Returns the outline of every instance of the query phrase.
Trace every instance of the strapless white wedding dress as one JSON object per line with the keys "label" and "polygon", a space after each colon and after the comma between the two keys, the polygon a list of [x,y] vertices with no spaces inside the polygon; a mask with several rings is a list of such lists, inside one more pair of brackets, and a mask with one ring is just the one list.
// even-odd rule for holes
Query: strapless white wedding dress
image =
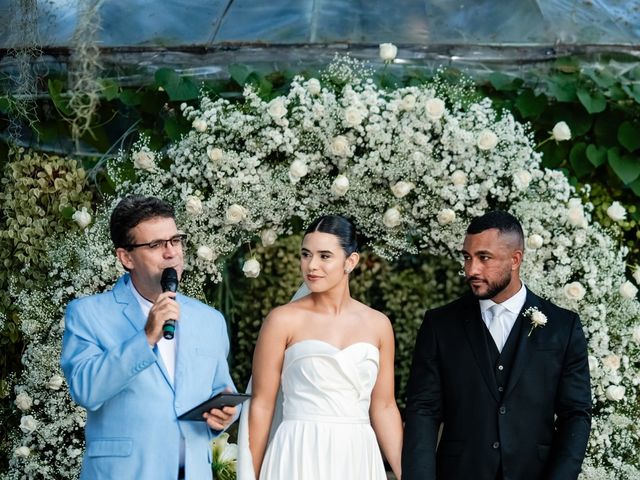
{"label": "strapless white wedding dress", "polygon": [[376,381],[379,364],[379,350],[370,343],[359,342],[342,349],[320,340],[304,340],[291,345],[285,352],[281,381],[283,396],[283,417],[267,449],[260,473],[260,480],[319,480],[338,479],[361,480],[383,480],[387,478],[378,444],[369,420],[371,393]]}

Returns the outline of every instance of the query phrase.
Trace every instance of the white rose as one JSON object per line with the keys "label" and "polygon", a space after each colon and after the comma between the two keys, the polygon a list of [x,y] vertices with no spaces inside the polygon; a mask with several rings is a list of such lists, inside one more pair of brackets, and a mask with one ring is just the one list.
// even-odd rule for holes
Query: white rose
{"label": "white rose", "polygon": [[638,291],[638,289],[629,281],[625,281],[625,282],[621,284],[619,289],[620,293],[623,297],[627,299],[631,299],[635,298]]}
{"label": "white rose", "polygon": [[547,319],[546,315],[539,311],[535,310],[536,311],[533,311],[531,315],[531,319],[533,326],[537,327],[546,325],[548,320]]}
{"label": "white rose", "polygon": [[291,163],[289,170],[289,176],[290,180],[293,184],[297,183],[300,179],[308,174],[308,166],[303,160],[297,159]]}
{"label": "white rose", "polygon": [[632,335],[633,340],[637,343],[640,344],[640,325],[636,325],[633,330]]}
{"label": "white rose", "polygon": [[192,216],[196,216],[202,213],[203,209],[202,202],[197,196],[189,196],[185,203],[185,208],[187,213]]}
{"label": "white rose", "polygon": [[27,458],[30,454],[31,453],[29,448],[25,446],[20,446],[14,450],[14,457],[19,458]]}
{"label": "white rose", "polygon": [[625,395],[625,387],[617,385],[610,385],[606,390],[605,394],[607,399],[613,401],[619,401],[623,399]]}
{"label": "white rose", "polygon": [[467,184],[468,178],[466,173],[460,170],[457,170],[453,172],[451,176],[451,180],[454,186],[463,186]]}
{"label": "white rose", "polygon": [[363,119],[363,115],[357,107],[350,106],[345,109],[344,114],[344,119],[348,126],[353,127],[360,125]]}
{"label": "white rose", "polygon": [[596,357],[589,355],[591,356],[588,356],[589,371],[592,373],[596,371],[598,367],[598,362],[596,358]]}
{"label": "white rose", "polygon": [[402,221],[401,212],[395,207],[393,207],[388,209],[385,213],[383,217],[383,224],[388,228],[394,228],[398,226]]}
{"label": "white rose", "polygon": [[614,371],[619,369],[620,367],[621,361],[619,356],[613,354],[605,357],[602,360],[603,365]]}
{"label": "white rose", "polygon": [[330,146],[330,153],[335,156],[342,157],[346,157],[350,155],[350,145],[348,140],[345,136],[339,135],[334,138]]}
{"label": "white rose", "polygon": [[401,101],[400,108],[405,111],[409,111],[414,109],[416,103],[416,99],[414,95],[410,94],[409,94],[405,96],[404,96]]}
{"label": "white rose", "polygon": [[246,277],[251,278],[255,278],[259,276],[261,267],[259,262],[253,258],[246,261],[243,266],[242,270]]}
{"label": "white rose", "polygon": [[571,132],[569,126],[564,121],[560,121],[553,127],[552,134],[553,139],[557,141],[563,141],[571,139]]}
{"label": "white rose", "polygon": [[344,175],[338,175],[334,180],[331,189],[332,194],[338,197],[345,195],[349,188],[349,182],[348,178]]}
{"label": "white rose", "polygon": [[433,98],[426,101],[426,111],[428,119],[433,121],[438,120],[444,115],[445,111],[445,105],[444,101],[438,98]]}
{"label": "white rose", "polygon": [[212,148],[211,147],[207,149],[207,155],[212,162],[216,162],[216,163],[222,160],[223,156],[223,150],[219,148],[216,147]]}
{"label": "white rose", "polygon": [[618,201],[614,201],[607,209],[607,214],[612,220],[616,221],[621,221],[626,219],[626,213],[627,213],[625,209]]}
{"label": "white rose", "polygon": [[390,188],[392,192],[396,198],[402,198],[408,194],[415,186],[412,182],[399,181]]}
{"label": "white rose", "polygon": [[202,133],[206,131],[208,126],[206,121],[202,119],[197,119],[193,121],[192,126],[196,131]]}
{"label": "white rose", "polygon": [[307,85],[307,89],[310,94],[314,96],[318,95],[321,91],[321,85],[319,80],[315,78],[312,78],[308,80]]}
{"label": "white rose", "polygon": [[444,225],[449,224],[455,220],[456,216],[455,212],[451,209],[445,208],[440,211],[437,216],[437,219],[440,225]]}
{"label": "white rose", "polygon": [[20,392],[16,397],[14,403],[19,410],[24,411],[28,410],[33,406],[33,402],[30,396],[25,392]]}
{"label": "white rose", "polygon": [[527,239],[526,243],[528,248],[534,250],[539,248],[543,246],[544,240],[542,236],[538,234],[531,234]]}
{"label": "white rose", "polygon": [[82,229],[86,228],[91,222],[92,218],[91,214],[87,210],[85,206],[80,210],[76,210],[72,216],[72,220],[74,220],[80,227]]}
{"label": "white rose", "polygon": [[586,293],[585,288],[581,284],[581,283],[576,281],[565,285],[563,289],[565,296],[570,300],[574,300],[579,301],[583,299]]}
{"label": "white rose", "polygon": [[270,101],[268,105],[267,111],[273,119],[278,120],[284,117],[287,113],[287,109],[285,103],[285,99],[282,97],[277,97]]}
{"label": "white rose", "polygon": [[63,378],[59,375],[56,374],[51,377],[47,383],[46,387],[52,390],[59,390],[63,384]]}
{"label": "white rose", "polygon": [[272,229],[264,229],[260,234],[261,239],[263,246],[267,247],[268,246],[273,245],[277,239],[277,233]]}
{"label": "white rose", "polygon": [[477,140],[477,147],[481,150],[491,150],[497,146],[498,140],[497,135],[490,130],[486,129],[479,133]]}
{"label": "white rose", "polygon": [[210,262],[214,260],[215,256],[213,250],[209,247],[205,245],[200,245],[197,250],[197,257],[205,261]]}
{"label": "white rose", "polygon": [[394,44],[390,43],[383,43],[379,45],[379,54],[381,59],[386,62],[392,62],[396,58],[397,52],[397,48]]}
{"label": "white rose", "polygon": [[38,423],[32,415],[21,416],[20,428],[24,434],[29,434],[35,431],[38,427]]}
{"label": "white rose", "polygon": [[150,171],[155,168],[155,154],[147,149],[143,149],[133,154],[133,163],[135,168],[143,170]]}
{"label": "white rose", "polygon": [[640,267],[636,267],[632,275],[636,283],[636,284],[640,285]]}
{"label": "white rose", "polygon": [[231,204],[228,208],[226,212],[226,219],[227,223],[232,224],[237,224],[241,222],[247,218],[248,212],[246,208],[240,205],[236,204]]}
{"label": "white rose", "polygon": [[584,227],[586,223],[586,219],[584,215],[584,210],[582,205],[575,205],[570,206],[567,212],[567,219],[570,224],[577,227]]}
{"label": "white rose", "polygon": [[513,174],[514,182],[520,189],[524,190],[528,188],[530,183],[532,179],[532,175],[527,170],[521,170]]}

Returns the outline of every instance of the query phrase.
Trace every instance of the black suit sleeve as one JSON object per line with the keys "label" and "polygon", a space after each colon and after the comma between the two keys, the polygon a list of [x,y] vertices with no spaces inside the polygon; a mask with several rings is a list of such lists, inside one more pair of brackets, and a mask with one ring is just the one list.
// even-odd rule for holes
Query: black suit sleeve
{"label": "black suit sleeve", "polygon": [[548,462],[546,478],[550,480],[560,480],[577,479],[581,469],[581,465],[585,455],[591,423],[591,399],[590,378],[588,362],[587,345],[579,317],[575,315],[572,327],[571,336],[565,356],[555,404],[556,422],[556,431],[552,442],[551,455]]}
{"label": "black suit sleeve", "polygon": [[418,333],[407,390],[407,403],[405,411],[405,425],[402,458],[402,474],[403,480],[436,480],[436,452],[438,432],[442,418],[443,404],[437,342],[432,320],[428,311]]}

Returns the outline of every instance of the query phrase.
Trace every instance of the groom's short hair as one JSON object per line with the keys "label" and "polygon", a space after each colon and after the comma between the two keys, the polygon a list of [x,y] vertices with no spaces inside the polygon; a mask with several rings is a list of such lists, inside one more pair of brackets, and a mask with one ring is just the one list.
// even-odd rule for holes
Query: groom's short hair
{"label": "groom's short hair", "polygon": [[501,210],[494,210],[473,218],[466,231],[467,234],[477,234],[489,229],[495,228],[502,234],[507,234],[512,235],[517,238],[520,249],[524,249],[524,233],[521,225],[517,218],[509,213]]}

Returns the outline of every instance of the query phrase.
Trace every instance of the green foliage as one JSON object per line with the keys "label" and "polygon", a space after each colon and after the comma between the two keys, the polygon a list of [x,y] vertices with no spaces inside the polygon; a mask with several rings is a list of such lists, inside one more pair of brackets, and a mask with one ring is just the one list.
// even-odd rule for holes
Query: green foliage
{"label": "green foliage", "polygon": [[[10,279],[12,288],[28,288],[46,277],[47,272],[42,270],[41,258],[45,252],[45,240],[73,228],[78,228],[69,216],[77,209],[91,208],[92,194],[86,187],[84,170],[73,160],[57,156],[51,156],[24,149],[12,150],[4,171],[5,175],[0,179],[0,263],[0,315],[4,320],[0,329],[0,348],[2,352],[0,359],[0,410],[11,409],[6,398],[10,392],[9,375],[19,370],[23,347],[20,332],[20,320],[9,293]],[[7,438],[5,434],[11,427],[3,421],[1,438]]]}

